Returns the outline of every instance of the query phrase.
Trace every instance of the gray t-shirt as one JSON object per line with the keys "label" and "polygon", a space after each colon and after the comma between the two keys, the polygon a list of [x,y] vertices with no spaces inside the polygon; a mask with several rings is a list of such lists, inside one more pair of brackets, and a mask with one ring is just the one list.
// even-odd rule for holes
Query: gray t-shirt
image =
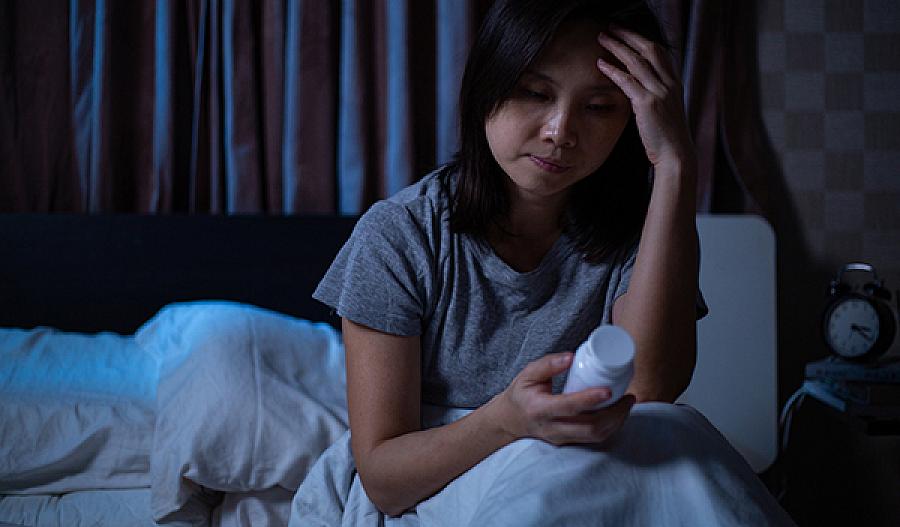
{"label": "gray t-shirt", "polygon": [[[587,264],[566,235],[561,235],[536,269],[521,274],[498,257],[488,243],[467,234],[454,234],[448,228],[452,178],[437,170],[388,199],[375,203],[360,219],[312,297],[334,308],[341,317],[386,333],[404,336],[420,335],[422,352],[422,403],[475,409],[506,388],[527,363],[553,352],[574,351],[597,325],[610,322],[614,300],[626,292],[638,247],[631,248],[606,264]],[[555,378],[554,391],[559,392],[565,378]]]}

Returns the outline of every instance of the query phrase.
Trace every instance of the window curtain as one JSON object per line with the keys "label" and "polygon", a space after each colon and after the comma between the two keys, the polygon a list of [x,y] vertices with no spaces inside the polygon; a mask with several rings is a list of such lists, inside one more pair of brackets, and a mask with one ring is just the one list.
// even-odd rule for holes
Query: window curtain
{"label": "window curtain", "polygon": [[[0,3],[0,211],[270,214],[319,213],[357,214],[449,159],[457,146],[456,99],[466,54],[490,0],[168,0],[129,2],[106,0],[11,0]],[[713,0],[658,0],[653,3],[675,48],[676,59],[684,74],[686,107],[701,161],[698,211],[714,209],[714,185],[723,174],[737,183],[745,209],[765,210],[763,170],[753,160],[762,124],[745,98],[757,88],[742,81],[755,70],[755,24],[726,13],[727,7]]]}
{"label": "window curtain", "polygon": [[698,154],[699,167],[697,212],[753,212],[773,221],[774,210],[769,195],[770,180],[779,173],[776,156],[769,142],[762,119],[759,91],[757,44],[757,1],[723,2],[716,0],[649,0],[657,14],[672,46],[676,66],[682,73],[684,99],[688,122]]}

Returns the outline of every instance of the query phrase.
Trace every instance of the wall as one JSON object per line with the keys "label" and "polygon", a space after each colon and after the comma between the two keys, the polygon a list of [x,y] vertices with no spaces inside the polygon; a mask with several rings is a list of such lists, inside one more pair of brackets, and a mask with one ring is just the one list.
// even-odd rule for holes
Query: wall
{"label": "wall", "polygon": [[[778,193],[779,309],[780,399],[782,403],[801,382],[804,363],[826,356],[819,332],[820,314],[825,305],[828,283],[842,264],[855,260],[872,263],[896,297],[900,294],[900,2],[890,0],[758,0],[761,105],[771,144],[780,164],[781,174],[773,174],[773,187]],[[790,476],[786,506],[801,525],[847,524],[900,525],[900,438],[871,437],[850,428],[846,423],[810,402],[797,414],[796,434],[788,453]],[[874,488],[850,494],[844,490],[854,482],[867,482]],[[770,482],[784,474],[769,474]],[[891,355],[900,349],[896,342]]]}
{"label": "wall", "polygon": [[852,258],[872,262],[894,289],[900,288],[900,1],[887,0],[762,0],[760,7],[760,65],[764,119],[781,162],[813,258],[833,269]]}

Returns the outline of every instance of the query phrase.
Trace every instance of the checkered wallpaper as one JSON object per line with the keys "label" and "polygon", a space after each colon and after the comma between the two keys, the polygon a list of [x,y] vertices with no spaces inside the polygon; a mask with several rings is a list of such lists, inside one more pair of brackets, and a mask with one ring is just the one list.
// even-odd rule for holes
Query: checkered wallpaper
{"label": "checkered wallpaper", "polygon": [[869,262],[882,274],[892,292],[900,291],[900,0],[759,0],[759,53],[762,106],[771,141],[779,156],[784,177],[808,244],[807,250],[817,264],[836,271],[842,263],[857,260]]}

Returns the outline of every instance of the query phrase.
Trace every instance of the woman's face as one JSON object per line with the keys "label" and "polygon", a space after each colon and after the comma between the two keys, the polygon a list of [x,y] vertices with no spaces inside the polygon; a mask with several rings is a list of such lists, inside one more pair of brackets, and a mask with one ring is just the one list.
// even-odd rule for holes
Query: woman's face
{"label": "woman's face", "polygon": [[616,85],[596,68],[596,59],[601,56],[615,64],[616,60],[598,44],[596,38],[601,28],[593,23],[576,22],[562,25],[554,38],[522,76],[510,97],[485,122],[485,133],[492,153],[498,164],[509,177],[510,189],[520,197],[533,200],[564,196],[568,188],[600,167],[608,157],[630,118],[632,108],[627,98]]}

